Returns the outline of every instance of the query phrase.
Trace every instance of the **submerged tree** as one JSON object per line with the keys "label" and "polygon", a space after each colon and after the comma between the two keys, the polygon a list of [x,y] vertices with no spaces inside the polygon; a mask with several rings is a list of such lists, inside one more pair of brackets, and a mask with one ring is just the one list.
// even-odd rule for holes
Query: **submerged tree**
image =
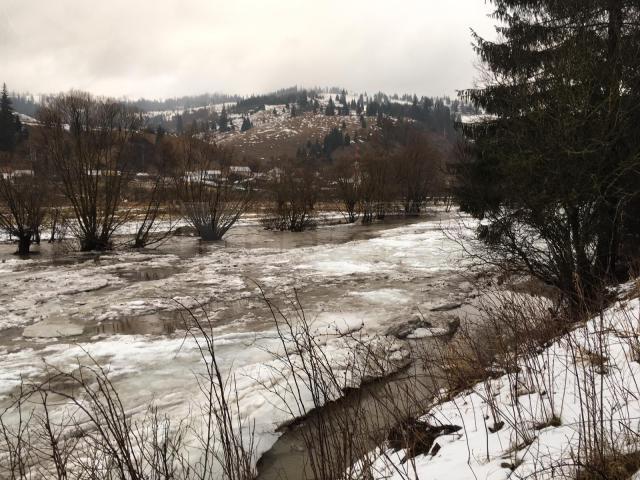
{"label": "submerged tree", "polygon": [[160,223],[163,202],[167,200],[168,194],[168,190],[165,179],[162,175],[158,175],[153,181],[153,185],[146,193],[147,200],[131,243],[132,247],[137,249],[160,243],[171,235],[175,224],[170,219],[163,225],[159,225]]}
{"label": "submerged tree", "polygon": [[282,161],[277,169],[277,173],[271,180],[268,188],[273,202],[273,208],[262,221],[264,228],[285,231],[300,232],[315,227],[314,211],[320,189],[320,180],[316,170],[309,163],[299,159],[296,161],[287,159]]}
{"label": "submerged tree", "polygon": [[75,221],[70,224],[74,230],[82,251],[110,249],[112,245],[111,240],[116,228],[127,219],[120,210],[124,190],[130,179],[127,150],[129,140],[140,125],[139,113],[124,104],[110,99],[97,99],[86,93],[74,92],[53,98],[39,111],[39,118],[42,124],[42,144],[53,169],[55,177],[72,208]]}
{"label": "submerged tree", "polygon": [[605,279],[615,275],[627,219],[631,216],[628,207],[638,193],[640,141],[639,95],[640,7],[637,2],[626,0],[536,0],[492,0],[496,8],[495,17],[503,23],[498,29],[502,40],[493,43],[475,35],[476,48],[485,66],[488,80],[484,87],[469,91],[465,94],[487,113],[483,121],[465,125],[464,131],[473,142],[475,159],[458,165],[458,197],[463,209],[484,220],[479,230],[480,237],[490,245],[496,260],[524,270],[556,286],[574,303],[583,295],[595,297]]}
{"label": "submerged tree", "polygon": [[176,192],[186,219],[196,230],[203,240],[212,241],[220,240],[245,212],[251,203],[252,193],[250,181],[230,181],[228,164],[230,152],[222,147],[202,142],[193,136],[186,135],[181,138],[178,153],[180,168],[175,177]]}
{"label": "submerged tree", "polygon": [[40,175],[33,172],[23,172],[17,173],[9,171],[0,172],[0,230],[3,230],[18,241],[18,255],[28,255],[33,242],[39,240],[40,229],[44,215],[45,183]]}
{"label": "submerged tree", "polygon": [[349,158],[345,158],[336,162],[334,169],[334,179],[336,186],[336,193],[341,206],[342,213],[348,223],[354,223],[360,217],[361,195],[362,178],[360,174],[358,162]]}
{"label": "submerged tree", "polygon": [[429,193],[434,191],[438,186],[440,167],[440,155],[437,150],[429,140],[426,135],[415,131],[411,131],[406,145],[402,147],[396,156],[394,166],[395,164],[398,193],[402,199],[405,213],[407,215],[416,215],[420,213],[422,205],[425,201]]}

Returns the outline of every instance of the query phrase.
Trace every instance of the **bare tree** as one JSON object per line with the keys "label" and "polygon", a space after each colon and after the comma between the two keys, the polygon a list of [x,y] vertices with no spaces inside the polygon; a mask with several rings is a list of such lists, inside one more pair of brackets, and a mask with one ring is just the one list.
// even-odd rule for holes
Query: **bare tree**
{"label": "bare tree", "polygon": [[116,229],[127,218],[120,210],[123,191],[130,179],[126,151],[129,140],[140,124],[139,114],[122,103],[107,99],[97,99],[87,93],[73,92],[53,98],[39,111],[39,118],[43,125],[42,133],[44,149],[54,169],[55,174],[61,185],[62,191],[71,204],[75,219],[71,226],[80,242],[81,251],[104,250],[112,247],[111,239]]}
{"label": "bare tree", "polygon": [[403,200],[405,215],[416,215],[420,213],[421,205],[425,201],[430,190],[434,189],[439,179],[440,155],[424,133],[411,132],[406,145],[400,150],[394,163],[396,168],[396,177],[400,196]]}
{"label": "bare tree", "polygon": [[203,240],[212,241],[220,240],[247,210],[252,200],[252,192],[250,180],[230,180],[228,168],[213,168],[228,164],[230,152],[218,146],[202,142],[192,134],[185,134],[181,139],[178,153],[181,165],[175,176],[176,191],[186,219],[197,231]]}
{"label": "bare tree", "polygon": [[361,177],[358,162],[351,159],[344,159],[346,160],[337,162],[334,172],[334,179],[336,186],[336,193],[340,202],[343,215],[348,223],[353,223],[360,217],[361,191]]}
{"label": "bare tree", "polygon": [[39,238],[39,233],[45,210],[43,206],[44,192],[42,177],[31,172],[20,174],[8,171],[0,172],[0,229],[5,231],[12,237],[18,238],[18,255],[28,255],[33,241]]}
{"label": "bare tree", "polygon": [[376,217],[382,219],[386,214],[388,205],[392,196],[392,174],[389,156],[378,150],[366,153],[362,160],[361,177],[361,193],[363,217],[362,221],[366,224],[372,222]]}
{"label": "bare tree", "polygon": [[272,180],[270,186],[274,207],[262,221],[265,228],[278,230],[300,232],[315,226],[314,218],[314,210],[320,190],[320,180],[316,170],[307,164],[299,164],[286,159],[278,169],[278,173]]}
{"label": "bare tree", "polygon": [[165,200],[169,189],[163,176],[159,175],[154,181],[153,186],[145,193],[148,198],[140,219],[131,244],[133,248],[142,248],[162,242],[172,234],[175,223],[169,219],[168,224],[160,225],[158,221],[161,216],[163,200]]}

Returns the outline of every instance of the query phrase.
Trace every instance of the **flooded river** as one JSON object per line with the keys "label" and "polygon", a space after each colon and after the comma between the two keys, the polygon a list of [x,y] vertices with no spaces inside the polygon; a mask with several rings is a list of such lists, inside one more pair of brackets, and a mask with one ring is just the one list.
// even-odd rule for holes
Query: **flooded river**
{"label": "flooded river", "polygon": [[[174,237],[156,250],[118,251],[98,255],[70,253],[61,245],[41,245],[40,252],[27,261],[14,258],[11,245],[0,245],[0,404],[7,401],[23,381],[38,381],[47,365],[67,370],[88,353],[107,366],[127,409],[136,411],[153,402],[167,414],[179,418],[186,415],[199,391],[194,376],[200,368],[196,345],[185,340],[183,305],[198,310],[202,307],[212,319],[218,359],[225,373],[236,377],[239,402],[244,417],[255,426],[258,456],[266,453],[260,464],[262,479],[275,478],[278,464],[298,469],[295,452],[301,449],[294,435],[277,428],[290,419],[259,382],[265,367],[274,364],[273,352],[280,348],[272,319],[257,286],[277,302],[298,290],[299,299],[316,329],[359,327],[367,335],[384,337],[391,329],[425,314],[431,323],[446,322],[449,313],[432,311],[438,305],[464,303],[471,290],[460,246],[443,232],[456,224],[455,213],[439,213],[409,221],[391,221],[370,226],[334,225],[303,233],[267,232],[252,224],[231,229],[224,242],[206,244],[189,237]],[[339,356],[341,346],[338,342],[326,341],[327,356]],[[409,340],[398,340],[410,350]]]}

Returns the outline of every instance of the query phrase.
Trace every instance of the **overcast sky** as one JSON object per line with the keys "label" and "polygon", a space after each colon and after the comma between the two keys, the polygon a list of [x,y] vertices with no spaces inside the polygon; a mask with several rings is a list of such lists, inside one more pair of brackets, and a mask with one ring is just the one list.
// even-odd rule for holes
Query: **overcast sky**
{"label": "overcast sky", "polygon": [[10,90],[43,93],[80,89],[103,95],[156,98],[211,92],[250,94],[294,85],[313,86],[339,86],[354,91],[378,91],[435,95],[453,94],[455,90],[472,86],[476,73],[469,28],[473,28],[482,34],[492,36],[492,22],[487,16],[491,6],[481,0],[38,0],[0,0],[0,82],[6,82]]}

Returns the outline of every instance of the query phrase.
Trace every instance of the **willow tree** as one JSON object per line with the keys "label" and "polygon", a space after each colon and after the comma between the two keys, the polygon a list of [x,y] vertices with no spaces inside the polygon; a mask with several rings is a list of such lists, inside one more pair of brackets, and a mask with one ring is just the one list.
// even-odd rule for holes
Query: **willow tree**
{"label": "willow tree", "polygon": [[345,157],[336,161],[333,171],[333,180],[335,184],[337,198],[339,202],[340,209],[347,223],[354,223],[360,217],[361,189],[361,178],[358,163],[354,158]]}
{"label": "willow tree", "polygon": [[121,209],[124,191],[131,177],[128,165],[129,151],[129,141],[140,125],[139,113],[124,104],[113,100],[93,98],[89,93],[74,92],[53,98],[39,112],[39,119],[43,126],[41,132],[44,149],[54,171],[54,175],[73,210],[75,221],[71,223],[83,251],[109,249],[112,244],[112,236],[117,228],[126,218]]}
{"label": "willow tree", "polygon": [[0,172],[0,230],[3,230],[18,241],[18,255],[28,255],[33,241],[39,238],[39,234],[45,211],[44,203],[46,198],[45,189],[46,183],[39,172],[20,172],[20,175],[9,170]]}
{"label": "willow tree", "polygon": [[175,178],[176,193],[181,205],[184,217],[205,241],[221,240],[226,233],[239,219],[249,207],[252,199],[251,179],[233,181],[230,177],[230,152],[222,147],[204,142],[191,133],[187,133],[180,138],[176,153],[179,163]]}
{"label": "willow tree", "polygon": [[462,127],[474,145],[475,157],[473,161],[461,163],[458,170],[458,198],[463,209],[484,220],[479,229],[480,237],[490,245],[491,259],[517,270],[525,270],[560,289],[573,304],[582,296],[595,297],[604,282],[616,274],[625,224],[630,216],[630,206],[638,192],[638,154],[640,150],[639,113],[640,7],[637,2],[625,0],[493,0],[499,40],[489,41],[474,33],[475,47],[484,68],[483,85],[463,93],[487,113],[482,120]]}

